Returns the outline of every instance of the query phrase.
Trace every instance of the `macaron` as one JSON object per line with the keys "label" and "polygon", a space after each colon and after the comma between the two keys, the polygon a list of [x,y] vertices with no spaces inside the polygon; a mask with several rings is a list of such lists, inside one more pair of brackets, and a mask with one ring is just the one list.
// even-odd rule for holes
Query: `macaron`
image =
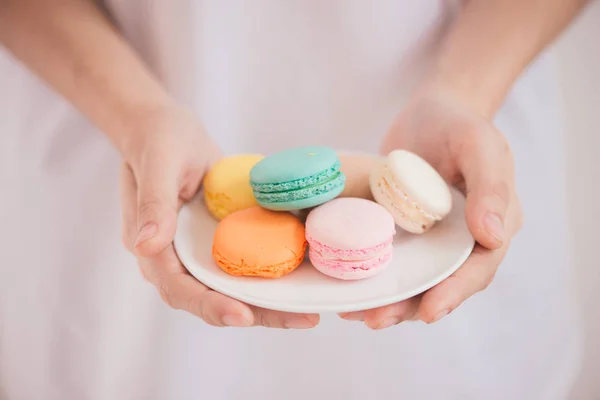
{"label": "macaron", "polygon": [[452,196],[448,184],[432,166],[416,154],[405,150],[393,150],[382,163],[372,171],[370,178],[370,186],[374,199],[388,210],[398,226],[411,233],[421,234],[429,230],[436,222],[440,221],[450,213],[452,206]]}
{"label": "macaron", "polygon": [[302,262],[305,256],[307,245],[304,225],[298,218],[288,212],[279,212],[268,210],[256,206],[232,213],[220,221],[215,231],[213,240],[212,253],[213,258],[218,266],[229,275],[270,278],[279,278],[295,270]]}
{"label": "macaron", "polygon": [[300,210],[320,205],[337,197],[342,193],[345,183],[345,176],[340,170],[340,161],[335,151],[328,147],[316,146],[294,148],[279,152],[266,157],[255,165],[250,172],[250,179],[255,198],[260,206],[272,210],[283,211]]}
{"label": "macaron", "polygon": [[309,244],[309,258],[314,267],[324,274],[334,278],[345,280],[357,280],[372,277],[380,273],[389,265],[393,255],[393,239],[395,232],[395,224],[393,218],[381,205],[369,200],[357,198],[337,198],[312,210],[309,214],[306,221],[306,238]]}
{"label": "macaron", "polygon": [[252,167],[258,162],[264,158],[262,155],[254,154],[242,154],[223,158],[213,165],[205,177],[203,183],[204,198],[207,208],[214,217],[219,220],[236,211],[244,209],[258,205],[249,182],[250,181],[249,174]]}

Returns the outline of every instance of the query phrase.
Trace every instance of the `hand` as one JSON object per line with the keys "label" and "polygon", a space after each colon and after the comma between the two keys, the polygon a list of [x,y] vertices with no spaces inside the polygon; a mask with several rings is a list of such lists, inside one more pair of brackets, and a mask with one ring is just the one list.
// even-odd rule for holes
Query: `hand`
{"label": "hand", "polygon": [[422,295],[391,305],[375,309],[341,315],[344,319],[364,321],[367,326],[373,329],[383,329],[407,320],[421,320],[427,323],[436,322],[454,310],[464,301],[490,284],[498,267],[506,253],[512,238],[522,226],[522,212],[515,188],[514,166],[512,154],[506,139],[487,119],[475,112],[475,108],[449,93],[435,90],[427,90],[414,98],[396,120],[382,144],[382,151],[385,155],[394,149],[407,149],[421,156],[434,166],[448,181],[466,194],[466,216],[468,226],[477,243],[470,257],[454,274]]}
{"label": "hand", "polygon": [[201,318],[207,323],[214,326],[261,326],[281,328],[312,328],[318,323],[320,316],[282,313],[250,306],[211,290],[192,277],[182,265],[176,255],[172,242],[176,229],[177,214],[181,205],[195,195],[208,168],[220,155],[220,150],[210,139],[194,115],[186,110],[178,108],[168,108],[153,113],[134,129],[123,152],[125,160],[121,173],[121,188],[123,212],[123,241],[127,248],[137,256],[141,272],[145,279],[156,286],[163,300],[173,308],[187,311]]}

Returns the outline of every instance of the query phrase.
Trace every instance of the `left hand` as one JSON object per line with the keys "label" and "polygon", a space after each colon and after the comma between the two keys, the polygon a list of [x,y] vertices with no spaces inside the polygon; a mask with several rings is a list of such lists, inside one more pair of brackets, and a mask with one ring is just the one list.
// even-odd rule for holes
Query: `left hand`
{"label": "left hand", "polygon": [[248,305],[210,289],[191,276],[177,257],[173,243],[180,206],[189,201],[196,195],[205,173],[220,156],[220,150],[205,131],[203,126],[193,113],[182,107],[169,105],[154,112],[137,121],[128,136],[123,151],[125,162],[121,171],[121,194],[123,209],[123,240],[126,248],[136,255],[142,276],[155,286],[163,300],[172,308],[186,311],[200,318],[209,325],[220,327],[239,327],[260,326],[276,328],[309,329],[319,322],[319,315],[286,313]]}
{"label": "left hand", "polygon": [[477,243],[470,257],[455,273],[441,283],[420,295],[395,304],[374,309],[340,315],[343,319],[364,321],[367,326],[373,329],[384,329],[407,320],[421,320],[427,323],[436,322],[454,310],[467,299],[488,286],[506,253],[512,238],[522,227],[522,209],[516,192],[513,157],[507,140],[492,124],[488,119],[477,113],[476,108],[449,92],[429,89],[418,94],[398,117],[383,142],[381,149],[384,155],[395,149],[406,149],[419,155],[429,162],[448,182],[466,193],[466,215],[468,227]]}

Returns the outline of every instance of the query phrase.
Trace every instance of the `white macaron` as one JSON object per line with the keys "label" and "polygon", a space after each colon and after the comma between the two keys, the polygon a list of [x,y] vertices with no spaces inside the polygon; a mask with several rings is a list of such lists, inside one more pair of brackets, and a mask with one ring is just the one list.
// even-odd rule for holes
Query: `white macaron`
{"label": "white macaron", "polygon": [[449,186],[439,173],[426,161],[414,153],[404,150],[393,150],[386,159],[373,169],[370,175],[370,188],[374,199],[391,213],[397,225],[409,232],[419,234],[426,232],[437,222],[442,220],[450,213],[452,206],[452,197]]}

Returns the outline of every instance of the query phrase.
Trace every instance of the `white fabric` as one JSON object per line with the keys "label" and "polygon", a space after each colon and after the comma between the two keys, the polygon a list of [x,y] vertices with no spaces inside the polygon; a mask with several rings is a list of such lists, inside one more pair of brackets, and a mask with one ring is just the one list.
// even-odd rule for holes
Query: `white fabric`
{"label": "white fabric", "polygon": [[[564,399],[579,365],[580,333],[568,291],[564,207],[562,122],[550,55],[542,56],[519,81],[496,120],[511,141],[517,162],[518,183],[526,215],[526,226],[515,241],[493,284],[438,324],[406,323],[383,332],[372,332],[359,323],[339,320],[335,315],[324,315],[320,327],[309,331],[211,328],[187,314],[167,309],[153,289],[139,277],[134,261],[121,247],[117,179],[118,157],[105,138],[74,110],[5,53],[0,53],[0,244],[0,398],[12,400],[205,399],[217,400],[392,399],[430,399],[543,400]],[[400,110],[410,85],[415,82],[460,3],[447,1],[237,0],[112,0],[107,6],[128,38],[178,98],[195,108],[211,133],[227,152],[271,151],[302,144],[323,144],[346,149],[375,151],[392,117]]]}

